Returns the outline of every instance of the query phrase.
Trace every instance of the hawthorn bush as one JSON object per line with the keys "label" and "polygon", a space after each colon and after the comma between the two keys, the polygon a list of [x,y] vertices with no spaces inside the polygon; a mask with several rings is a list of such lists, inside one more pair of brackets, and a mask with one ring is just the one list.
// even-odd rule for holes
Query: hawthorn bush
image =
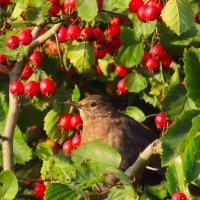
{"label": "hawthorn bush", "polygon": [[[200,5],[199,0],[112,0],[108,1],[104,0],[39,0],[0,0],[0,78],[1,82],[0,91],[0,128],[1,132],[0,149],[0,199],[54,199],[58,200],[69,199],[87,199],[91,196],[98,195],[92,186],[96,183],[103,182],[104,178],[103,174],[113,172],[120,180],[120,184],[113,188],[103,197],[108,200],[143,199],[170,199],[200,199],[200,104]],[[98,141],[81,145],[81,127],[82,121],[76,110],[69,106],[64,105],[65,100],[77,101],[84,96],[95,93],[108,95],[118,108],[138,121],[146,123],[153,129],[158,129],[162,146],[161,165],[166,168],[165,178],[158,186],[132,187],[128,176],[123,172],[119,170],[120,154],[110,147]]]}

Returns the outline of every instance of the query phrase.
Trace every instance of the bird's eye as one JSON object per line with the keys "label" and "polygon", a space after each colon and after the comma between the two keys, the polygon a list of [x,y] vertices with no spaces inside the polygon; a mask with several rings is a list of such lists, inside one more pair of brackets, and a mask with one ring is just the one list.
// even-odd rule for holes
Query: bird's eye
{"label": "bird's eye", "polygon": [[96,105],[96,103],[95,102],[91,102],[90,105],[90,107],[95,107]]}

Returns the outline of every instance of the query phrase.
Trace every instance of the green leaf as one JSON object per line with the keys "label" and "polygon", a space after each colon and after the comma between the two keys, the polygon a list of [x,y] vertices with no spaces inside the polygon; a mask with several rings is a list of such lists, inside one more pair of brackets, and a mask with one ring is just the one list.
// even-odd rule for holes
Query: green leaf
{"label": "green leaf", "polygon": [[167,113],[168,118],[173,119],[175,118],[183,112],[188,110],[195,109],[195,106],[193,102],[187,97],[187,93],[186,89],[183,85],[179,84],[170,88],[170,89],[168,92],[162,105],[162,110]]}
{"label": "green leaf", "polygon": [[200,56],[199,58],[200,52],[200,48],[198,49],[197,49],[193,47],[186,51],[184,53],[184,66],[186,77],[185,79],[186,83],[186,87],[188,91],[188,96],[193,100],[197,107],[200,107],[200,92],[199,94],[200,83],[199,79],[200,73]]}
{"label": "green leaf", "polygon": [[[139,40],[134,30],[129,27],[123,27],[122,25],[121,30],[120,36],[121,42],[121,43],[123,46],[127,46],[136,44],[140,41]],[[126,39],[129,38],[128,40]]]}
{"label": "green leaf", "polygon": [[139,64],[141,62],[144,52],[144,47],[143,43],[134,44],[128,43],[131,45],[127,46],[121,46],[117,55],[115,58],[115,60],[117,63],[118,64],[124,65],[128,67],[133,67],[135,65]]}
{"label": "green leaf", "polygon": [[147,87],[147,82],[145,78],[140,74],[136,72],[134,72],[129,74],[124,78],[126,79],[125,84],[129,92],[133,92],[137,93],[143,90]]}
{"label": "green leaf", "polygon": [[184,175],[183,171],[182,160],[180,156],[179,156],[173,161],[175,162],[171,164],[167,170],[166,177],[168,190],[171,195],[175,192],[178,191],[184,192],[186,188],[185,182],[184,179]]}
{"label": "green leaf", "polygon": [[164,7],[162,11],[161,16],[163,20],[169,28],[173,31],[178,35],[179,35],[184,32],[185,32],[191,28],[193,24],[192,22],[194,22],[194,13],[191,4],[186,0],[169,0]]}
{"label": "green leaf", "polygon": [[145,116],[143,112],[139,108],[132,106],[128,106],[124,112],[126,114],[133,118],[137,121],[139,122],[143,122],[145,120]]}
{"label": "green leaf", "polygon": [[77,85],[75,85],[75,87],[73,91],[71,99],[73,102],[77,102],[80,98],[81,94],[80,95],[80,91]]}
{"label": "green leaf", "polygon": [[194,138],[193,139],[190,143],[187,144],[185,151],[183,155],[183,168],[186,181],[189,183],[195,180],[200,174],[200,135],[199,135]]}
{"label": "green leaf", "polygon": [[64,107],[60,106],[58,107],[56,107],[49,111],[45,117],[44,122],[44,130],[45,130],[47,135],[54,141],[58,141],[58,143],[62,144],[64,141],[72,135],[72,131],[67,131],[63,130],[63,131],[59,128],[58,124],[60,116],[65,113],[68,113],[69,111],[69,107],[67,106]]}
{"label": "green leaf", "polygon": [[49,158],[53,157],[53,152],[51,148],[44,142],[40,143],[37,145],[36,152],[40,159],[44,160],[48,160]]}
{"label": "green leaf", "polygon": [[44,20],[45,16],[47,16],[49,8],[51,7],[51,3],[46,1],[47,0],[39,0],[41,1],[35,0],[28,0],[27,5],[31,5],[31,8],[25,10],[25,16],[27,17],[28,21],[31,21],[33,23],[39,23]]}
{"label": "green leaf", "polygon": [[69,50],[67,54],[67,56],[70,60],[70,61],[77,69],[80,73],[81,73],[89,69],[90,69],[91,66],[95,64],[94,52],[93,45],[92,43],[88,41],[86,42],[82,42],[80,43],[75,41],[70,45],[69,46]]}
{"label": "green leaf", "polygon": [[[88,160],[88,159],[95,162],[95,163],[99,163],[105,166],[108,166],[119,167],[119,165],[121,161],[121,157],[119,153],[116,150],[100,141],[94,141],[92,142],[86,143],[82,145],[74,151],[73,150],[71,155],[73,161],[79,163],[84,160]],[[106,156],[106,160],[105,158]]]}
{"label": "green leaf", "polygon": [[173,66],[174,72],[170,79],[170,85],[168,86],[173,87],[175,85],[179,84],[180,83],[179,76],[178,66]]}
{"label": "green leaf", "polygon": [[78,16],[83,20],[88,21],[92,21],[94,19],[98,12],[97,1],[80,0],[76,0],[76,7],[78,11]]}
{"label": "green leaf", "polygon": [[192,127],[188,133],[187,138],[187,142],[189,143],[192,139],[193,141],[193,139],[200,131],[200,122],[199,124],[200,119],[200,115],[197,116],[192,119]]}
{"label": "green leaf", "polygon": [[16,163],[21,164],[25,164],[25,162],[29,161],[32,157],[32,151],[28,145],[26,143],[19,128],[17,126],[15,129],[13,144],[14,152],[14,161],[16,165]]}
{"label": "green leaf", "polygon": [[74,190],[73,190],[66,185],[58,183],[49,183],[48,182],[47,187],[45,194],[45,199],[48,200],[53,200],[51,199],[58,200],[77,200],[78,196],[79,196],[77,192]]}
{"label": "green leaf", "polygon": [[18,184],[17,179],[13,172],[8,170],[4,171],[3,170],[0,174],[0,199],[10,200],[14,199],[18,191]]}
{"label": "green leaf", "polygon": [[143,91],[140,95],[141,98],[144,99],[145,102],[150,104],[155,107],[158,103],[158,99],[155,95],[147,94],[146,90],[145,92]]}
{"label": "green leaf", "polygon": [[192,119],[198,115],[200,114],[200,112],[196,110],[192,110],[188,111],[185,111],[180,117],[175,120],[174,124],[173,124],[169,127],[168,128],[165,134],[161,139],[163,152],[161,158],[163,167],[164,166],[166,166],[173,162],[176,157],[181,153],[181,149],[183,152],[183,150],[185,146],[184,141],[185,143],[186,139],[188,133],[192,127]]}
{"label": "green leaf", "polygon": [[126,200],[135,199],[135,194],[133,188],[130,186],[126,186],[122,188],[114,187],[113,187],[109,193],[107,198],[105,199],[108,200]]}

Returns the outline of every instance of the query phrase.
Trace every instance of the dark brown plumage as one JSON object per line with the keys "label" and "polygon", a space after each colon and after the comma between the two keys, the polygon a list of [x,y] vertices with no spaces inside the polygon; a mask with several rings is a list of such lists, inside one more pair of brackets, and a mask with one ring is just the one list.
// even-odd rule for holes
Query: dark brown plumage
{"label": "dark brown plumage", "polygon": [[[148,128],[134,120],[134,119],[126,115],[121,113],[115,109],[111,103],[101,96],[97,95],[91,95],[76,103],[70,102],[66,103],[76,107],[80,112],[81,117],[83,121],[83,128],[81,137],[83,143],[95,140],[100,140],[109,145],[113,147],[121,154],[122,160],[120,168],[124,171],[133,164],[138,157],[141,152],[152,142],[156,139],[156,135],[149,130]],[[160,178],[160,176],[157,172],[146,170],[142,178],[142,183],[153,184],[153,182],[157,183],[155,178]],[[160,163],[159,157],[155,156],[149,163],[150,166],[156,168],[161,168]],[[114,180],[110,181],[114,183]]]}

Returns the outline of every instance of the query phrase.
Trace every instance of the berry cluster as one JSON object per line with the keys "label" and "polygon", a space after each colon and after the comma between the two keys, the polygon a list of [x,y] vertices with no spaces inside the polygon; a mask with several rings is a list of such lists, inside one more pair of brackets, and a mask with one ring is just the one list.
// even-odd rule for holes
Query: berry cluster
{"label": "berry cluster", "polygon": [[31,32],[32,30],[27,28],[23,30],[22,30],[19,36],[20,37],[18,37],[14,35],[9,36],[6,41],[6,46],[10,49],[14,49],[18,48],[19,44],[25,45],[29,45],[32,41],[32,36]]}
{"label": "berry cluster", "polygon": [[[74,115],[68,114],[64,114],[60,116],[58,124],[61,129],[64,130],[68,130],[72,129],[79,130],[81,125],[82,125],[82,120],[79,114],[72,114]],[[66,140],[63,144],[62,146],[63,152],[67,155],[69,155],[71,151],[80,145],[81,141],[81,135],[79,134],[75,134],[75,136],[71,139]]]}
{"label": "berry cluster", "polygon": [[146,70],[151,72],[157,70],[159,66],[159,61],[161,62],[163,67],[170,67],[170,66],[172,62],[172,58],[170,54],[166,51],[163,45],[159,44],[157,44],[152,47],[149,52],[147,51],[144,52],[144,55],[142,60],[141,63],[145,66]]}
{"label": "berry cluster", "polygon": [[16,95],[20,95],[24,94],[29,97],[33,97],[37,95],[40,92],[42,95],[47,96],[52,96],[55,90],[55,83],[52,79],[46,78],[44,79],[42,79],[39,83],[35,81],[28,81],[24,86],[22,82],[18,80],[14,81],[10,84],[10,88],[9,89],[11,93],[11,94]]}
{"label": "berry cluster", "polygon": [[143,0],[131,0],[129,3],[129,7],[130,11],[136,13],[139,20],[143,22],[145,22],[152,21],[157,19],[160,20],[160,14],[163,8],[163,4],[157,0],[148,0],[148,1],[144,3]]}

